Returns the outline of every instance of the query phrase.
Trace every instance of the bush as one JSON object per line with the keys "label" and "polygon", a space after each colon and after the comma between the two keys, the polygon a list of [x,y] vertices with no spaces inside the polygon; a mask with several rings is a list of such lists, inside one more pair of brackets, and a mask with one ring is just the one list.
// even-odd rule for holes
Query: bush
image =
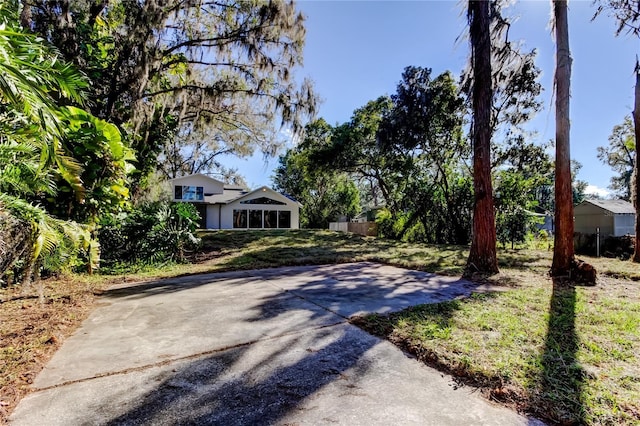
{"label": "bush", "polygon": [[[606,236],[603,241],[601,236],[600,255],[604,257],[614,258],[618,258],[622,260],[628,260],[633,254],[635,241],[633,236]],[[574,235],[574,245],[576,249],[576,253],[585,255],[596,256],[597,251],[596,234],[576,233]]]}
{"label": "bush", "polygon": [[376,215],[376,222],[378,226],[378,236],[391,239],[400,239],[403,233],[407,220],[407,216],[403,214],[394,216],[390,210],[383,208],[378,211]]}
{"label": "bush", "polygon": [[99,234],[99,240],[101,245],[103,267],[113,268],[122,263],[129,264],[159,263],[171,261],[183,262],[188,251],[198,248],[200,241],[195,234],[200,217],[195,206],[189,203],[172,203],[164,201],[145,204],[129,211],[108,218],[101,223]]}

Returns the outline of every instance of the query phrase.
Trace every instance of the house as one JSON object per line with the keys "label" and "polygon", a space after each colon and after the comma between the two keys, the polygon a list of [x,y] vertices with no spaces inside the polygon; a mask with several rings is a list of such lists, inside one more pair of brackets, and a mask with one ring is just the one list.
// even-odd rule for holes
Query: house
{"label": "house", "polygon": [[301,204],[265,186],[249,192],[243,187],[226,184],[203,174],[194,174],[187,176],[176,178],[170,181],[173,192],[173,201],[194,203],[201,217],[200,227],[207,229],[299,229],[299,211]]}
{"label": "house", "polygon": [[601,237],[631,235],[635,234],[635,210],[632,204],[623,200],[586,200],[574,207],[574,231],[585,234],[596,234],[598,227]]}
{"label": "house", "polygon": [[535,217],[537,220],[536,227],[538,231],[545,231],[548,235],[552,235],[555,231],[554,216],[552,212],[545,211],[544,209],[535,206],[534,211],[524,210],[529,217]]}

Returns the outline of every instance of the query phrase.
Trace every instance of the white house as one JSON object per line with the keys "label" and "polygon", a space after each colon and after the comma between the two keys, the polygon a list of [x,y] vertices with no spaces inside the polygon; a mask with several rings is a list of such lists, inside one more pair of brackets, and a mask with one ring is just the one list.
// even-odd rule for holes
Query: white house
{"label": "white house", "polygon": [[574,207],[574,231],[586,234],[595,234],[598,227],[601,236],[621,236],[635,233],[635,210],[632,204],[623,200],[586,200]]}
{"label": "white house", "polygon": [[299,211],[301,204],[265,186],[252,191],[248,191],[241,187],[227,184],[202,174],[194,174],[187,176],[176,178],[170,181],[173,191],[173,201],[194,203],[202,218],[200,226],[207,229],[299,229]]}

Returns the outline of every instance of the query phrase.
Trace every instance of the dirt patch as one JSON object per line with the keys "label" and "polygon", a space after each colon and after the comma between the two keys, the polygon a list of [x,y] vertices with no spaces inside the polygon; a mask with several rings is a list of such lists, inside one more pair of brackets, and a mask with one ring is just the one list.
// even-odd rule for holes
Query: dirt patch
{"label": "dirt patch", "polygon": [[29,386],[47,362],[68,336],[72,334],[91,311],[96,299],[95,291],[99,289],[92,285],[83,284],[67,279],[44,281],[46,297],[42,304],[36,296],[19,294],[19,289],[0,289],[0,369],[0,423],[6,423],[8,416],[21,398],[29,392]]}

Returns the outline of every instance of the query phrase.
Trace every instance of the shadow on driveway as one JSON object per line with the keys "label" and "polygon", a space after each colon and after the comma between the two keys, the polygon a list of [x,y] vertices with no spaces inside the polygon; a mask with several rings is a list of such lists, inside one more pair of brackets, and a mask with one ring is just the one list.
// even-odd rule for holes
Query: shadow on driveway
{"label": "shadow on driveway", "polygon": [[346,318],[363,312],[392,312],[417,304],[437,302],[467,295],[481,288],[467,281],[370,263],[285,268],[202,275],[120,287],[105,292],[105,305],[97,309],[76,334],[69,339],[36,381],[37,390],[19,404],[12,419],[16,424],[215,424],[295,424],[299,423],[384,424],[527,424],[527,420],[506,409],[492,406],[466,390],[452,390],[449,379],[415,361],[391,345],[347,323]]}
{"label": "shadow on driveway", "polygon": [[[287,341],[287,346],[256,360],[256,348],[247,346],[230,350],[188,363],[145,395],[141,396],[134,408],[107,423],[111,425],[135,424],[190,424],[249,425],[278,423],[289,415],[300,415],[318,408],[316,403],[306,400],[334,381],[340,382],[340,394],[352,393],[358,386],[358,378],[367,372],[367,365],[360,363],[361,356],[380,342],[373,338],[363,339],[351,330],[342,328],[338,334],[335,330],[323,330],[311,339],[295,338]],[[323,410],[325,421],[329,420],[330,414]],[[303,354],[291,348],[304,349]],[[336,416],[333,421],[338,422],[341,417]],[[254,364],[249,368],[245,368],[247,364]]]}

